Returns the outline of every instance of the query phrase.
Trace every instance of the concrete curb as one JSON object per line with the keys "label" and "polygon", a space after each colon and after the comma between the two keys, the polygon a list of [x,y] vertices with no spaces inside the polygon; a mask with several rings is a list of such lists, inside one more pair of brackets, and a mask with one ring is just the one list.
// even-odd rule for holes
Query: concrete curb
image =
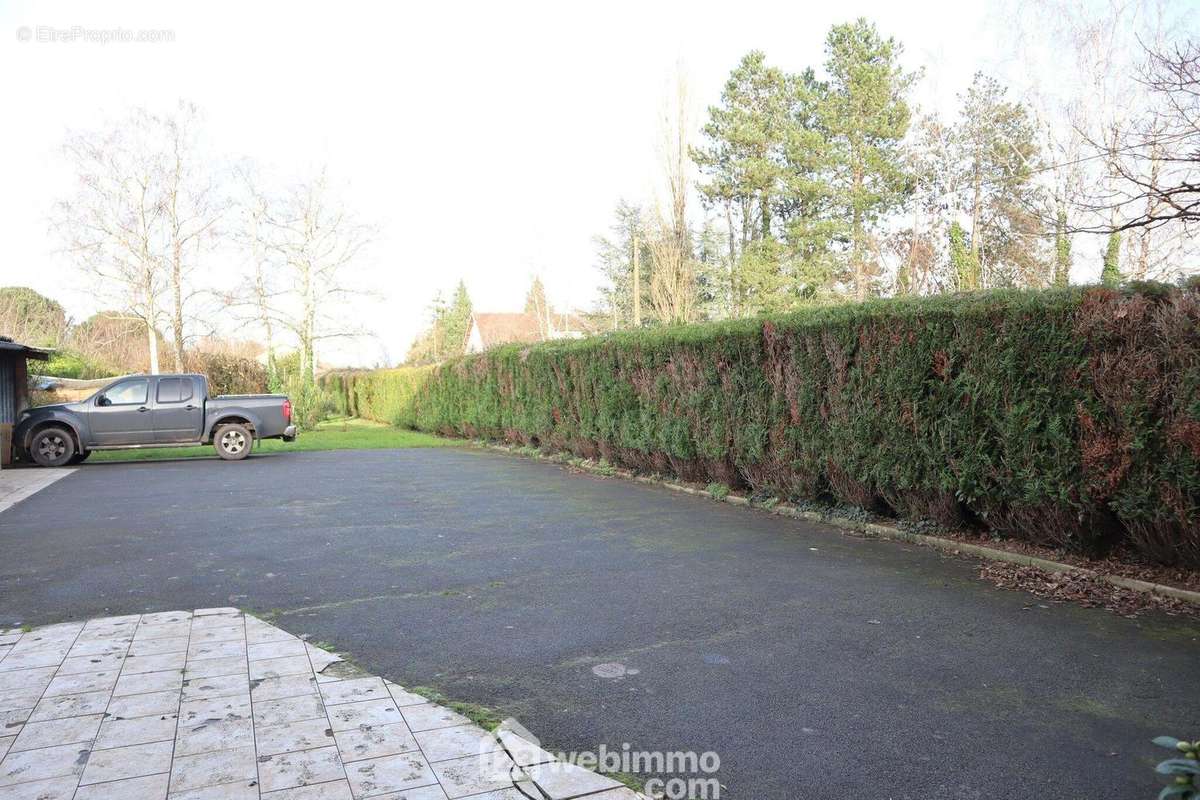
{"label": "concrete curb", "polygon": [[[566,465],[603,477],[621,477],[691,495],[700,496],[781,516],[796,518],[871,535],[883,539],[902,541],[935,548],[949,553],[1033,567],[1053,573],[1075,573],[1090,576],[1115,586],[1146,594],[1157,594],[1200,606],[1200,592],[1114,575],[1038,557],[932,535],[906,531],[892,525],[862,521],[836,515],[805,511],[783,503],[770,507],[754,504],[746,497],[730,494],[722,499],[714,498],[707,490],[668,480],[636,474],[628,470],[610,467],[603,469],[587,461],[580,462],[556,455],[542,454],[538,458]],[[513,455],[525,455],[515,447],[491,443],[475,445]]]}

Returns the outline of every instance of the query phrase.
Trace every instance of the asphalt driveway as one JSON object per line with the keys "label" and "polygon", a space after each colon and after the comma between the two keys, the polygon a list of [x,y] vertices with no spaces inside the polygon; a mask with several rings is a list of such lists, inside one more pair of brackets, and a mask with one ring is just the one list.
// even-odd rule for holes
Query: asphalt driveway
{"label": "asphalt driveway", "polygon": [[616,749],[717,752],[725,797],[756,800],[840,797],[903,798],[1142,798],[1156,793],[1154,735],[1197,735],[1200,625],[1155,614],[1131,621],[1102,611],[1054,605],[978,581],[973,564],[904,544],[857,539],[827,527],[772,517],[649,486],[577,474],[550,464],[465,448],[279,454],[231,464],[212,460],[88,465],[0,515],[0,628],[126,613],[231,605],[274,615],[275,625],[347,651],[368,670],[407,685],[425,685],[514,714],[553,750]]}

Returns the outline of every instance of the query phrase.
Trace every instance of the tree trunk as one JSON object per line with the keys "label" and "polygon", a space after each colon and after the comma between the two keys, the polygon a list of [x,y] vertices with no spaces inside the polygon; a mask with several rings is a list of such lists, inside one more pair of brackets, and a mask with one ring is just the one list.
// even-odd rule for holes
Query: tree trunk
{"label": "tree trunk", "polygon": [[315,347],[314,343],[315,331],[315,317],[316,313],[313,282],[312,281],[312,265],[306,265],[304,272],[304,297],[302,347],[303,376],[310,385],[315,384]]}
{"label": "tree trunk", "polygon": [[852,214],[851,247],[851,255],[853,280],[856,300],[861,301],[865,300],[867,295],[866,272],[863,255],[864,222],[860,203],[864,178],[862,165],[858,163],[857,148],[853,148],[851,155],[852,160],[855,164],[853,176],[851,200],[853,204]]}
{"label": "tree trunk", "polygon": [[264,329],[267,358],[267,371],[268,379],[272,384],[277,376],[276,362],[271,314],[267,301],[267,292],[260,265],[256,278],[255,286],[261,323]]}
{"label": "tree trunk", "polygon": [[633,244],[633,250],[632,257],[633,267],[632,286],[633,326],[636,329],[641,327],[641,290],[640,271],[639,238],[635,232],[632,240]]}
{"label": "tree trunk", "polygon": [[729,310],[731,318],[740,319],[740,291],[736,274],[737,254],[737,248],[735,230],[733,219],[731,202],[726,201],[725,209],[728,237],[728,268],[729,290]]}
{"label": "tree trunk", "polygon": [[147,331],[149,358],[149,370],[151,375],[157,375],[160,371],[157,335],[154,323],[155,315],[155,309],[152,301],[147,305],[147,313],[145,321]]}
{"label": "tree trunk", "polygon": [[981,178],[977,169],[974,174],[972,206],[971,207],[971,251],[973,255],[978,261],[979,255],[979,243],[981,238],[978,234],[979,213],[979,209],[981,201]]}
{"label": "tree trunk", "polygon": [[171,279],[172,285],[172,316],[173,354],[175,371],[179,373],[184,372],[184,346],[182,284],[181,246],[177,240],[173,252],[173,258]]}
{"label": "tree trunk", "polygon": [[1057,202],[1058,207],[1055,224],[1055,264],[1053,280],[1053,285],[1060,287],[1065,287],[1069,285],[1071,260],[1070,253],[1070,242],[1067,230],[1067,214],[1064,200],[1059,198]]}

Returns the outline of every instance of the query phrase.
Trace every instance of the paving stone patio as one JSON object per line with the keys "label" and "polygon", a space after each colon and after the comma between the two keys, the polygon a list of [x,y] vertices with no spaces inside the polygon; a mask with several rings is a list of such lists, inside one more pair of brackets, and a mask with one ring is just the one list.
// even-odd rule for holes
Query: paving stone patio
{"label": "paving stone patio", "polygon": [[384,679],[362,673],[342,659],[233,607],[103,618],[23,630],[0,630],[0,800],[242,800],[246,798],[281,800],[458,800],[569,800],[636,800],[640,796],[608,778],[557,760],[511,730],[488,733],[460,715]]}

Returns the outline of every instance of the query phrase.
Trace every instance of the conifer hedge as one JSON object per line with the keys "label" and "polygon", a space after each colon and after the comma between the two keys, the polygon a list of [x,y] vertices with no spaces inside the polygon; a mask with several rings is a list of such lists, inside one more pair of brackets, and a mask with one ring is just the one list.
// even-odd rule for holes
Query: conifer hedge
{"label": "conifer hedge", "polygon": [[1097,287],[884,300],[761,319],[617,334],[531,346],[508,346],[431,368],[375,371],[338,376],[347,408],[364,417],[447,435],[495,439],[606,459],[613,464],[798,499],[829,499],[903,517],[986,527],[997,534],[1093,554],[1124,546],[1163,563],[1200,565],[1200,290],[1145,284],[1121,291]]}

